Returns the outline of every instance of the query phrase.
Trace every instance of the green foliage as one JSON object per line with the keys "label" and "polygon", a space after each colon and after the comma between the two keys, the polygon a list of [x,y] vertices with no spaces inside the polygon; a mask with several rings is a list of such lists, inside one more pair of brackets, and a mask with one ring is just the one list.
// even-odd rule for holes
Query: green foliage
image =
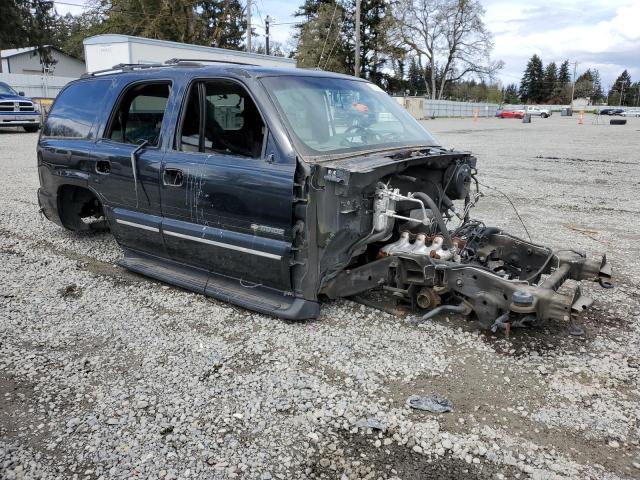
{"label": "green foliage", "polygon": [[523,103],[541,103],[545,97],[544,74],[542,61],[538,55],[534,54],[529,61],[522,78],[520,86],[520,97]]}
{"label": "green foliage", "polygon": [[[296,16],[304,17],[307,21],[297,25],[295,37],[297,41],[296,54],[299,66],[318,68],[341,73],[353,73],[355,62],[355,0],[341,0],[337,2],[322,0],[305,0],[296,13]],[[385,66],[397,66],[404,61],[404,52],[389,45],[387,34],[389,28],[388,5],[384,0],[361,0],[361,56],[360,60],[361,76],[387,88],[392,78],[397,79],[394,75],[389,75],[382,71]],[[403,88],[396,81],[391,88]]]}
{"label": "green foliage", "polygon": [[509,84],[503,91],[503,103],[510,104],[515,104],[519,103],[518,89],[516,84]]}
{"label": "green foliage", "polygon": [[561,65],[558,72],[558,80],[559,84],[563,85],[567,84],[571,82],[571,76],[569,68],[569,61],[565,60]]}
{"label": "green foliage", "polygon": [[[616,106],[618,105],[627,106],[635,105],[637,102],[637,90],[635,93],[632,87],[632,83],[630,75],[626,69],[617,77],[617,78],[609,92],[608,97],[608,104]],[[635,103],[634,100],[634,95],[635,97]]]}
{"label": "green foliage", "polygon": [[27,46],[24,42],[30,35],[30,27],[29,22],[31,14],[29,10],[29,3],[25,1],[11,0],[0,0],[0,12],[2,12],[2,21],[0,24],[0,49],[17,48]]}
{"label": "green foliage", "polygon": [[[352,64],[349,60],[351,53],[345,30],[345,11],[340,5],[321,3],[317,8],[314,13],[309,15],[308,20],[298,28],[296,55],[298,67],[306,68],[317,68],[342,73],[352,73]],[[307,10],[311,11],[310,5]]]}
{"label": "green foliage", "polygon": [[551,62],[545,67],[544,71],[543,84],[544,82],[543,89],[544,101],[553,101],[555,94],[557,90],[558,76],[557,68],[555,62]]}

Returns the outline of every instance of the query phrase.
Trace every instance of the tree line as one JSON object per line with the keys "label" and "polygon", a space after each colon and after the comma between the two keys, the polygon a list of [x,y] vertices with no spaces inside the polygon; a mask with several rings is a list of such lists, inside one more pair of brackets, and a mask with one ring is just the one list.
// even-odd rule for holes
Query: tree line
{"label": "tree line", "polygon": [[529,60],[522,77],[519,88],[514,84],[508,85],[505,91],[505,103],[570,104],[573,98],[588,98],[592,105],[602,104],[631,106],[637,105],[640,100],[640,82],[632,83],[630,75],[626,69],[619,75],[611,87],[606,92],[603,87],[599,71],[594,68],[590,68],[580,74],[573,81],[568,60],[563,61],[558,68],[555,62],[551,62],[544,67],[542,60],[538,55],[534,54]]}
{"label": "tree line", "polygon": [[[489,92],[495,93],[500,89],[491,81],[503,64],[491,60],[492,38],[483,21],[484,10],[478,0],[362,0],[360,29],[361,45],[360,55],[361,75],[391,93],[427,95],[437,99],[458,96],[464,99],[479,99]],[[245,4],[237,0],[93,0],[81,15],[58,15],[51,0],[0,0],[0,8],[5,15],[0,32],[0,49],[38,45],[43,58],[47,53],[43,46],[52,45],[75,57],[83,58],[83,39],[89,36],[108,33],[131,35],[239,50],[244,50],[247,31]],[[293,37],[286,46],[271,42],[272,54],[289,56],[297,59],[298,66],[353,74],[355,62],[355,16],[356,0],[305,0],[294,13],[299,22],[295,25]],[[259,26],[252,29],[257,52],[263,53],[265,48],[256,31]]]}
{"label": "tree line", "polygon": [[[634,105],[638,103],[640,84],[632,81],[626,69],[608,91],[604,91],[598,69],[591,68],[583,72],[573,82],[570,62],[544,64],[538,55],[533,55],[528,62],[520,83],[501,86],[494,79],[504,63],[492,59],[493,39],[484,22],[484,9],[478,0],[361,0],[360,31],[361,44],[360,55],[361,75],[393,94],[427,96],[432,98],[503,103],[542,103],[569,104],[572,97],[589,97],[593,103]],[[58,15],[51,0],[0,0],[3,21],[0,25],[0,49],[37,46],[45,64],[48,54],[44,46],[52,45],[77,58],[83,58],[83,39],[93,35],[109,33],[131,35],[239,50],[244,50],[247,31],[246,4],[238,0],[92,0],[81,15]],[[294,14],[297,21],[292,38],[285,46],[271,41],[271,54],[294,57],[301,68],[315,68],[353,75],[355,63],[356,0],[304,0]],[[266,52],[257,25],[251,31],[256,53]]]}
{"label": "tree line", "polygon": [[[360,20],[360,61],[362,76],[393,93],[423,94],[432,98],[446,98],[456,94],[481,96],[503,64],[492,60],[493,39],[483,21],[484,9],[478,0],[362,0]],[[350,74],[355,70],[355,0],[306,0],[294,15],[301,20],[296,26],[293,42],[293,50],[299,66],[322,69]]]}

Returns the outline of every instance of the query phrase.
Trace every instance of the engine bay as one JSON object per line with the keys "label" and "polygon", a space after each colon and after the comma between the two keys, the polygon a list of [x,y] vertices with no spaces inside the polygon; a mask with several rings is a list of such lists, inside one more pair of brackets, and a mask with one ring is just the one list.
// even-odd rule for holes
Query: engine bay
{"label": "engine bay", "polygon": [[[476,173],[476,159],[468,154],[453,154],[449,151],[432,149],[391,156],[395,162],[372,169],[351,165],[349,169],[320,169],[322,175],[316,191],[342,198],[336,224],[337,230],[324,246],[329,253],[320,259],[324,269],[320,293],[330,298],[348,297],[372,290],[379,290],[418,313],[423,321],[447,311],[476,317],[483,329],[508,330],[513,326],[533,325],[548,320],[569,321],[592,304],[592,300],[581,293],[580,280],[599,281],[604,288],[611,288],[611,269],[605,256],[589,260],[585,253],[569,247],[555,250],[512,235],[471,216],[472,208],[484,197]],[[386,173],[367,185],[363,182],[376,173]],[[370,221],[362,223],[362,214],[366,212]],[[355,224],[361,227],[359,232],[349,231]],[[356,217],[349,223],[339,217]],[[333,251],[339,244],[342,249],[338,255]],[[367,207],[354,207],[359,201]],[[359,237],[349,245],[348,238]]]}

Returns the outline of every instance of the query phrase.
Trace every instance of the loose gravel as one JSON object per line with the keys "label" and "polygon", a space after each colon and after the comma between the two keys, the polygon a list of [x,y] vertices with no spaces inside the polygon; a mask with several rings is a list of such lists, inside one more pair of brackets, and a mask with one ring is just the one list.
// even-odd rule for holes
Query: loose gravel
{"label": "loose gravel", "polygon": [[[317,321],[287,322],[260,315],[141,277],[115,266],[122,253],[110,234],[80,235],[65,231],[40,217],[35,192],[39,183],[34,159],[37,135],[8,130],[0,132],[0,260],[0,479],[236,478],[265,479],[313,478],[368,479],[640,478],[640,282],[639,257],[640,119],[630,119],[626,126],[577,124],[577,117],[552,117],[525,124],[513,119],[442,119],[424,122],[443,144],[477,153],[482,182],[507,194],[514,202],[536,242],[585,250],[589,255],[609,254],[618,287],[609,291],[589,283],[583,288],[597,303],[580,321],[587,334],[581,337],[570,336],[563,322],[552,322],[540,328],[512,331],[510,338],[480,332],[472,321],[446,315],[418,327],[405,319],[345,300],[326,304]],[[494,189],[486,193],[473,215],[522,236],[524,230],[505,198]],[[434,414],[407,406],[410,395],[439,395],[453,402],[453,412]]]}

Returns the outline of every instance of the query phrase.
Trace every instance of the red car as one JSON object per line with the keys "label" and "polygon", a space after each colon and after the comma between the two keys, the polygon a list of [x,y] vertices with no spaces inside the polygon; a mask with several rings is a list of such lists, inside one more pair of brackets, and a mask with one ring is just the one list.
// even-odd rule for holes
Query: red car
{"label": "red car", "polygon": [[510,118],[523,119],[525,113],[524,110],[503,110],[499,113],[498,117],[501,118]]}

